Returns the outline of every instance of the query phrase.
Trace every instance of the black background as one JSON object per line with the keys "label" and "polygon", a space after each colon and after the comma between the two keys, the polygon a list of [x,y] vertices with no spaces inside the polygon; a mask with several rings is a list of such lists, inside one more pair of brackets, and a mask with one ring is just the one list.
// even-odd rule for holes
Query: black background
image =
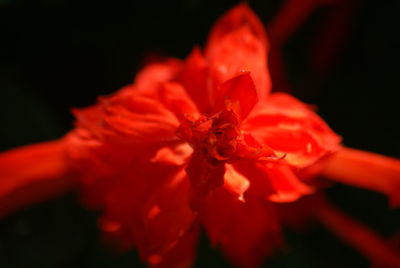
{"label": "black background", "polygon": [[[21,0],[0,0],[0,151],[22,145],[60,137],[72,127],[73,119],[69,111],[70,107],[82,107],[92,104],[97,96],[110,93],[131,82],[135,73],[148,57],[167,55],[182,58],[186,56],[195,44],[204,44],[208,31],[215,20],[238,1],[185,0],[159,1],[101,1],[55,0],[49,1]],[[304,101],[317,105],[319,112],[335,131],[344,137],[344,143],[349,146],[400,158],[399,99],[398,95],[400,74],[398,48],[400,1],[353,1],[355,7],[351,19],[346,25],[351,32],[330,71],[322,75],[311,70],[308,60],[311,56],[310,42],[330,9],[318,9],[283,47],[285,68],[292,93]],[[82,210],[74,196],[67,196],[17,213],[0,223],[0,267],[141,267],[134,251],[119,256],[100,244],[96,227],[95,213]],[[278,255],[266,263],[266,267],[369,267],[366,260],[320,227],[316,226],[313,231],[301,234],[286,232],[290,251]],[[388,210],[386,197],[367,191],[339,185],[329,190],[328,194],[335,204],[356,218],[364,222],[385,236],[393,236],[400,225],[399,210]],[[196,267],[230,267],[216,250],[210,248],[204,237],[199,248]],[[283,0],[262,0],[249,2],[266,26],[277,13]]]}

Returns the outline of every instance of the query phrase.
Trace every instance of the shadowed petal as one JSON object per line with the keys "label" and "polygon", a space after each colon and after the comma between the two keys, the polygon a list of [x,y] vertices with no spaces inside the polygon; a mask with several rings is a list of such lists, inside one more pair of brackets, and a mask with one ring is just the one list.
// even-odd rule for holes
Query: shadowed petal
{"label": "shadowed petal", "polygon": [[[165,184],[161,185],[154,190],[147,199],[143,207],[143,227],[135,232],[141,231],[138,247],[141,254],[151,262],[151,257],[157,255],[161,257],[166,254],[174,248],[180,239],[184,238],[191,227],[195,218],[195,213],[189,208],[189,196],[190,186],[185,172],[181,170],[166,180]],[[184,260],[186,256],[182,256]]]}
{"label": "shadowed petal", "polygon": [[213,194],[204,207],[200,214],[201,220],[205,227],[213,245],[220,247],[228,259],[237,266],[242,267],[259,267],[265,257],[271,254],[276,247],[280,245],[280,232],[279,225],[276,218],[274,208],[267,202],[251,198],[246,199],[246,202],[239,201],[236,196],[222,188],[218,188]]}
{"label": "shadowed petal", "polygon": [[197,209],[201,205],[205,198],[209,195],[211,191],[224,184],[225,165],[223,162],[215,161],[210,161],[200,152],[195,151],[192,156],[186,169],[186,173],[187,173],[192,186],[191,204],[193,209]]}
{"label": "shadowed petal", "polygon": [[[177,159],[181,153],[172,149],[168,151],[176,156],[166,157],[160,156],[151,159],[133,159],[132,162],[119,167],[123,170],[112,170],[110,174],[102,177],[98,174],[94,179],[89,171],[82,180],[86,203],[102,210],[102,217],[98,224],[103,232],[105,241],[114,243],[119,249],[124,250],[136,247],[142,260],[156,267],[166,267],[163,262],[179,264],[190,263],[193,256],[193,245],[197,234],[190,234],[196,216],[189,206],[189,198],[190,184],[183,167],[177,166],[175,161],[170,162],[166,159]],[[176,257],[175,247],[182,248],[181,243],[188,245],[192,243],[192,248],[187,248],[181,252],[181,260]]]}

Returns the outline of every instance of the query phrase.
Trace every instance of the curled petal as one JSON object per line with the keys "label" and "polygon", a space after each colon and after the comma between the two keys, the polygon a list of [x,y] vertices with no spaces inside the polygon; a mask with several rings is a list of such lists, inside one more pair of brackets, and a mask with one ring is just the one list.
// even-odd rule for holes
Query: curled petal
{"label": "curled petal", "polygon": [[396,206],[400,206],[400,160],[376,154],[349,148],[343,147],[329,159],[328,159],[324,169],[322,170],[321,174],[335,181],[354,186],[376,191],[380,192],[386,195],[390,198],[391,205]]}
{"label": "curled petal", "polygon": [[239,116],[241,120],[244,120],[252,110],[258,101],[258,98],[256,89],[252,79],[249,73],[244,73],[233,78],[229,80],[222,84],[220,89],[218,93],[214,109],[218,112],[225,108],[230,108]]}
{"label": "curled petal", "polygon": [[[138,90],[132,90],[131,92],[122,94],[116,94],[106,98],[101,98],[99,104],[83,109],[74,109],[73,112],[77,119],[76,125],[79,128],[88,130],[92,135],[101,140],[112,140],[117,143],[136,144],[152,143],[159,142],[174,138],[176,129],[179,124],[178,120],[172,111],[167,108],[163,103],[154,97],[148,97]],[[157,98],[160,94],[157,90]]]}
{"label": "curled petal", "polygon": [[[219,20],[211,31],[206,50],[205,55],[209,65],[214,91],[217,91],[217,87],[223,82],[235,76],[240,72],[245,71],[250,72],[254,80],[258,94],[261,100],[265,99],[270,91],[271,83],[267,68],[267,40],[262,24],[246,4],[241,4],[234,8]],[[215,99],[215,94],[211,96],[211,100]]]}
{"label": "curled petal", "polygon": [[98,104],[92,106],[84,109],[73,109],[73,112],[77,119],[76,125],[78,129],[83,129],[88,132],[90,136],[103,142],[108,141],[121,144],[140,145],[157,142],[164,141],[175,137],[175,131],[179,123],[172,108],[173,105],[179,103],[179,109],[186,111],[192,109],[192,103],[184,96],[177,98],[175,93],[171,95],[170,89],[173,85],[161,87],[176,78],[181,69],[181,63],[177,60],[171,59],[163,62],[150,64],[137,74],[134,84],[127,86],[123,88],[113,95],[99,98]]}
{"label": "curled petal", "polygon": [[61,140],[41,143],[24,147],[0,153],[0,218],[21,208],[59,196],[75,189],[77,183],[72,177],[72,169],[65,154],[65,143],[63,139]]}
{"label": "curled petal", "polygon": [[130,139],[142,140],[143,141],[148,139],[153,140],[158,137],[169,137],[173,136],[174,131],[178,124],[176,117],[159,102],[156,100],[140,96],[132,96],[129,102],[132,102],[130,106],[120,103],[110,104],[106,102],[103,105],[104,112],[103,117],[103,124],[111,130],[120,134],[129,136]]}

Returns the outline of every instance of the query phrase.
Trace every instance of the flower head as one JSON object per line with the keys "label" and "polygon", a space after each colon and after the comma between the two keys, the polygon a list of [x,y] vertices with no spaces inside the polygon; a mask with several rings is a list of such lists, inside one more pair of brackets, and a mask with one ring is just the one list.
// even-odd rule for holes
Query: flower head
{"label": "flower head", "polygon": [[[49,158],[56,153],[55,164],[39,172],[44,177],[71,174],[77,179],[85,206],[102,211],[99,225],[107,239],[114,241],[122,249],[136,247],[143,261],[155,266],[166,267],[188,267],[193,260],[199,227],[204,227],[214,245],[220,247],[227,257],[239,266],[256,267],[281,244],[281,231],[282,219],[276,210],[283,209],[280,203],[291,203],[316,191],[313,179],[321,172],[336,178],[343,178],[342,173],[332,166],[344,150],[340,145],[341,138],[307,105],[286,93],[270,93],[271,84],[267,66],[268,42],[262,24],[247,6],[243,4],[232,9],[218,21],[212,30],[205,51],[195,48],[186,60],[169,59],[148,65],[137,75],[134,83],[109,96],[100,98],[97,104],[87,108],[73,110],[76,119],[76,127],[55,145],[44,144],[38,148],[46,153]],[[0,157],[0,165],[4,166],[17,160],[28,162],[23,153],[11,152]],[[383,167],[393,170],[389,177],[399,173],[397,159],[390,163],[382,160]],[[0,178],[18,173],[8,167]],[[33,173],[26,172],[13,177],[29,178]],[[356,168],[351,177],[356,176],[358,172]],[[381,166],[374,169],[379,174]]]}
{"label": "flower head", "polygon": [[77,128],[68,135],[68,150],[71,161],[79,171],[86,202],[104,211],[100,226],[110,235],[119,237],[127,245],[133,244],[138,248],[143,259],[152,264],[162,264],[187,236],[192,236],[193,228],[200,223],[205,227],[214,244],[221,246],[228,256],[243,266],[255,266],[261,262],[264,255],[270,252],[279,239],[280,225],[274,209],[274,202],[292,202],[304,195],[312,193],[314,189],[300,180],[297,175],[297,170],[310,166],[323,157],[337,150],[340,139],[309,107],[289,95],[281,93],[269,93],[270,85],[266,64],[268,46],[262,25],[246,5],[240,5],[229,12],[218,22],[212,31],[204,55],[197,47],[184,62],[169,60],[147,66],[137,77],[135,83],[121,90],[112,96],[103,98],[94,106],[74,112],[78,119]]}

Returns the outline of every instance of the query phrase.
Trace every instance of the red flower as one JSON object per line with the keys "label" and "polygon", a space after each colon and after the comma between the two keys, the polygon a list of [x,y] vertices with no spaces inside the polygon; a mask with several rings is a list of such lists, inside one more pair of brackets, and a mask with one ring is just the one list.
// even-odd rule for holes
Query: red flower
{"label": "red flower", "polygon": [[[280,203],[293,202],[317,190],[313,185],[316,175],[322,174],[342,182],[383,192],[389,195],[394,204],[398,204],[400,161],[341,147],[339,138],[310,107],[285,93],[270,93],[271,84],[266,62],[268,42],[262,25],[246,5],[239,5],[219,20],[212,31],[204,53],[196,47],[185,61],[171,59],[148,65],[136,77],[135,82],[111,96],[100,98],[97,105],[73,111],[77,119],[76,128],[59,141],[27,147],[0,154],[0,200],[7,205],[0,208],[0,215],[4,215],[30,202],[46,198],[66,189],[76,181],[82,192],[83,201],[88,207],[103,211],[98,223],[106,237],[122,248],[137,247],[143,261],[155,266],[168,267],[185,267],[190,265],[194,257],[196,240],[200,225],[205,228],[213,244],[220,247],[229,259],[238,266],[256,267],[281,244],[280,230],[283,221],[277,210],[286,210]],[[323,209],[312,212],[323,221],[335,214],[324,205]],[[400,261],[394,257],[395,266]],[[374,180],[381,175],[381,181]],[[22,164],[26,169],[18,169]]]}

